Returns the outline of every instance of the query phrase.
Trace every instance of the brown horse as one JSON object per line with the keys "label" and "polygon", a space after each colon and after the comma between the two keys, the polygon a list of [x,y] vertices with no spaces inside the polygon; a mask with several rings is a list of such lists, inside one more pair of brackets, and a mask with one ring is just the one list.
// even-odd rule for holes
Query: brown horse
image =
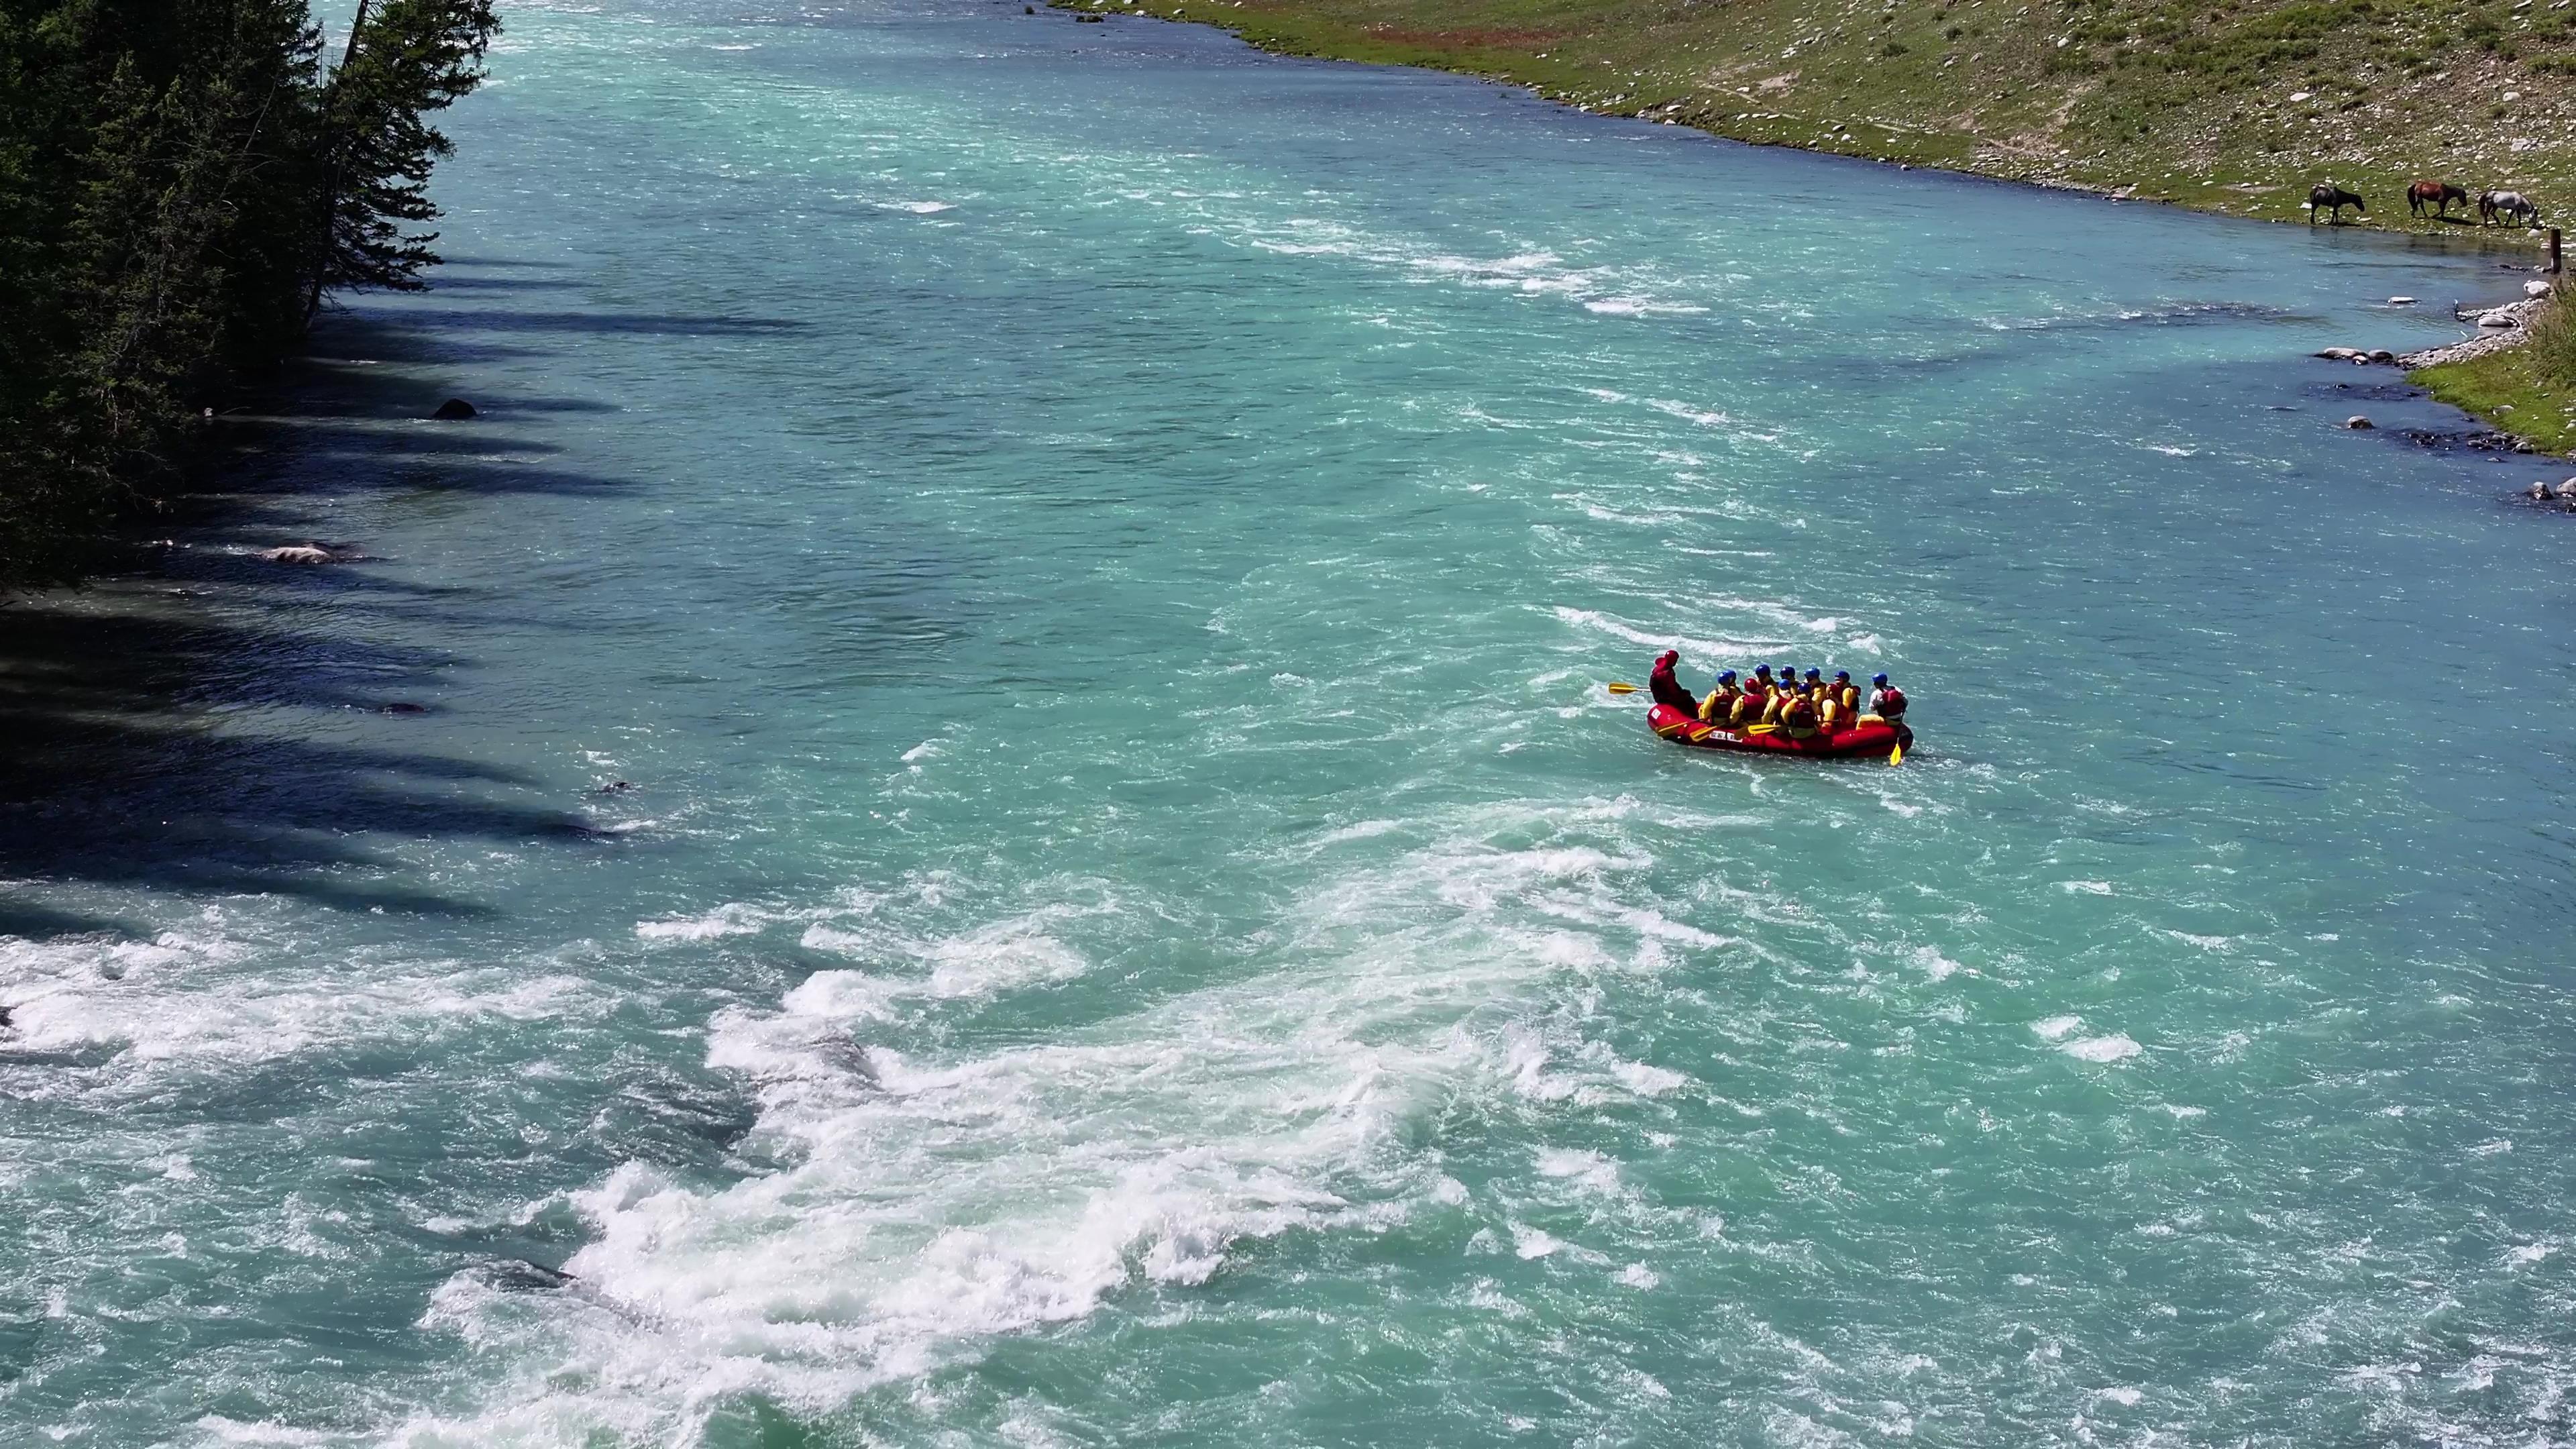
{"label": "brown horse", "polygon": [[2470,194],[2461,186],[2429,180],[2417,180],[2407,189],[2411,215],[2423,216],[2427,205],[2435,207],[2434,215],[2440,219],[2447,219],[2447,207],[2455,201],[2466,206],[2470,200]]}
{"label": "brown horse", "polygon": [[2314,220],[2314,212],[2319,209],[2330,209],[2334,224],[2341,224],[2340,208],[2349,204],[2366,216],[2366,206],[2360,194],[2344,190],[2329,182],[2319,184],[2312,188],[2308,203],[2311,225]]}

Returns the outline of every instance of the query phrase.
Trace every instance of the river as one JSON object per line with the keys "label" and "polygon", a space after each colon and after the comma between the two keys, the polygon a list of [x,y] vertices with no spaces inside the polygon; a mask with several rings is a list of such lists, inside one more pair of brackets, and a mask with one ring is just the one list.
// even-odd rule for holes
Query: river
{"label": "river", "polygon": [[[2499,502],[2540,471],[2400,434],[2461,421],[2312,349],[2448,338],[2447,303],[2514,292],[2492,256],[2353,231],[2283,229],[1728,144],[1444,76],[1266,58],[1208,30],[935,0],[808,8],[615,0],[511,9],[489,87],[452,113],[439,288],[336,315],[286,416],[255,422],[235,505],[186,530],[163,573],[19,613],[10,679],[34,723],[0,827],[0,1135],[12,1234],[0,1252],[0,1441],[78,1445],[2517,1444],[2565,1441],[2576,1374],[2569,1012],[2568,525]],[[1782,767],[1675,750],[1603,688],[1670,643],[1692,682],[1760,660],[1897,676],[1921,740],[1902,766]],[[294,571],[250,551],[301,537],[356,544],[368,562]],[[451,393],[479,419],[419,421]]]}

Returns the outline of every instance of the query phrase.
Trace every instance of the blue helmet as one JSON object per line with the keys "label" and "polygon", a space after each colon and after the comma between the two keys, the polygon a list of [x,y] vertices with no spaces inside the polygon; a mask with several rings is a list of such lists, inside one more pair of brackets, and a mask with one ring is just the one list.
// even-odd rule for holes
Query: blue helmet
{"label": "blue helmet", "polygon": [[1848,683],[1850,678],[1848,671],[1838,670],[1833,676],[1835,681],[1839,683]]}
{"label": "blue helmet", "polygon": [[1888,677],[1884,672],[1873,675],[1872,682],[1874,686],[1885,687],[1888,683]]}
{"label": "blue helmet", "polygon": [[1730,683],[1736,680],[1737,672],[1730,669],[1722,672],[1719,678],[1721,683]]}
{"label": "blue helmet", "polygon": [[1756,666],[1755,672],[1756,676],[1767,677],[1772,674],[1772,666],[1766,663]]}

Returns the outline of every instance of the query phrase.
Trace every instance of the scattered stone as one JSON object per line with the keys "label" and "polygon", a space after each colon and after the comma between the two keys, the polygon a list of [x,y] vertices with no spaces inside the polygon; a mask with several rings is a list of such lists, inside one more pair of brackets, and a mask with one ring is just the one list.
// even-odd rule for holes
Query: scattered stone
{"label": "scattered stone", "polygon": [[2376,426],[2366,416],[2357,414],[2348,417],[2344,424],[2347,429],[2358,430],[2370,430]]}
{"label": "scattered stone", "polygon": [[2411,296],[2400,295],[2387,298],[2388,305],[2395,306],[2406,306],[2413,305],[2417,299]]}
{"label": "scattered stone", "polygon": [[427,706],[416,702],[393,702],[380,707],[379,713],[390,715],[421,715],[429,712]]}
{"label": "scattered stone", "polygon": [[2517,439],[2513,446],[2513,451],[2518,454],[2532,454],[2538,451],[2537,446],[2530,439]]}
{"label": "scattered stone", "polygon": [[2531,280],[2524,283],[2524,292],[2527,298],[2538,298],[2550,295],[2554,289],[2551,283],[2539,280]]}
{"label": "scattered stone", "polygon": [[268,562],[305,565],[331,563],[334,557],[326,550],[311,544],[278,546],[263,552],[260,557]]}
{"label": "scattered stone", "polygon": [[2390,349],[2374,349],[2369,355],[2369,360],[2374,363],[2383,364],[2394,364],[2396,360],[2395,354]]}
{"label": "scattered stone", "polygon": [[2312,354],[2319,358],[2342,361],[2350,361],[2366,356],[2360,349],[2346,347],[2329,347]]}
{"label": "scattered stone", "polygon": [[453,421],[472,419],[477,416],[478,410],[466,400],[451,397],[442,403],[431,415],[432,420]]}
{"label": "scattered stone", "polygon": [[2556,496],[2562,499],[2576,500],[2576,477],[2572,477],[2561,482],[2555,489]]}
{"label": "scattered stone", "polygon": [[2526,491],[2525,496],[2532,501],[2545,501],[2551,497],[2550,491],[2546,483],[2536,480]]}
{"label": "scattered stone", "polygon": [[2476,325],[2482,328],[2493,329],[2509,329],[2518,325],[2518,318],[2505,308],[2500,308],[2481,313],[2476,317]]}
{"label": "scattered stone", "polygon": [[12,1008],[5,1006],[0,1006],[0,1029],[5,1029],[12,1026]]}

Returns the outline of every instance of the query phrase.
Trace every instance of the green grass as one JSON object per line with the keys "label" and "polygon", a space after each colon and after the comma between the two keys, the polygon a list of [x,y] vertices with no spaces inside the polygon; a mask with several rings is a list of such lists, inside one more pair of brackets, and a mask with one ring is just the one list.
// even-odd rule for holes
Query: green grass
{"label": "green grass", "polygon": [[2407,216],[2404,185],[2419,176],[2536,195],[2549,214],[2576,189],[2576,12],[2502,0],[2031,0],[1352,0],[1056,0],[1066,8],[1138,12],[1223,26],[1266,48],[1297,54],[1451,69],[1500,79],[1588,109],[1697,126],[1729,137],[2127,194],[2273,220],[2304,220],[2308,186],[2329,178],[2370,198],[2369,225],[2453,230]]}
{"label": "green grass", "polygon": [[2576,319],[2562,302],[2547,309],[2532,323],[2530,344],[2472,360],[2416,369],[2409,379],[2428,390],[2436,399],[2476,415],[2552,454],[2576,454]]}

